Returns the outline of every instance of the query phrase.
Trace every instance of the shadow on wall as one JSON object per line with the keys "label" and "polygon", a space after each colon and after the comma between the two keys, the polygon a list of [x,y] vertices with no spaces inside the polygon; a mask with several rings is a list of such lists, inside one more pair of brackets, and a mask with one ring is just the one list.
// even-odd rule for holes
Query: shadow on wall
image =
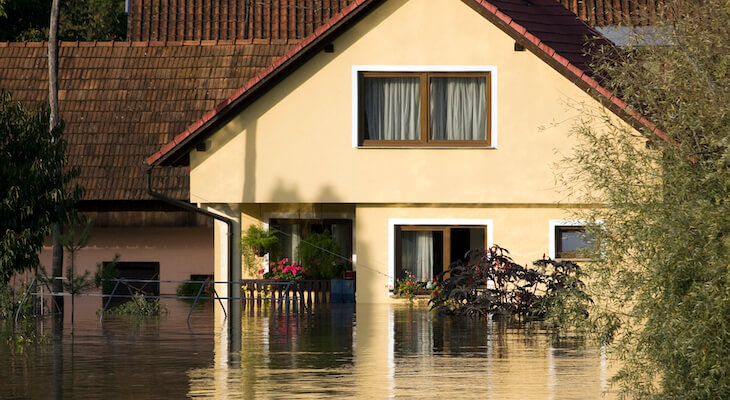
{"label": "shadow on wall", "polygon": [[340,203],[342,200],[335,190],[331,185],[325,185],[320,188],[318,193],[311,197],[306,197],[300,194],[298,187],[295,183],[290,185],[278,178],[276,184],[269,197],[271,203]]}
{"label": "shadow on wall", "polygon": [[242,199],[249,199],[254,200],[256,193],[256,160],[257,156],[256,151],[257,122],[253,121],[246,129],[245,147],[242,176],[244,177]]}

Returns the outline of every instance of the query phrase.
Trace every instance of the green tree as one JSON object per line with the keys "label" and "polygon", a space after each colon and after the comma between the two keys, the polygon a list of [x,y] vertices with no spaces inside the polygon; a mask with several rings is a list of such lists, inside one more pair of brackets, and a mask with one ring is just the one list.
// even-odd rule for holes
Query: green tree
{"label": "green tree", "polygon": [[586,203],[603,205],[580,216],[591,220],[596,243],[595,262],[587,265],[593,274],[593,296],[602,306],[593,313],[602,340],[620,361],[621,367],[615,378],[624,396],[639,398],[672,398],[703,399],[730,398],[730,207],[730,3],[725,0],[669,2],[652,38],[642,38],[644,45],[631,46],[618,54],[614,51],[597,51],[599,75],[610,78],[603,82],[636,111],[656,124],[656,130],[644,124],[636,131],[615,120],[608,111],[587,110],[574,132],[581,143],[567,161],[571,172],[565,180]]}
{"label": "green tree", "polygon": [[[116,40],[126,40],[127,17],[124,0],[75,0],[62,2],[60,11],[59,32],[59,39],[70,41]],[[5,2],[4,9],[5,13],[0,12],[0,41],[43,41],[48,39],[48,22],[50,18],[51,0],[0,0],[0,6]]]}
{"label": "green tree", "polygon": [[[66,145],[61,133],[62,127],[49,133],[48,124],[49,115],[47,107],[27,110],[18,102],[12,100],[10,93],[2,91],[0,95],[0,227],[3,236],[0,242],[0,285],[5,285],[14,273],[37,267],[39,263],[38,253],[41,249],[45,238],[51,234],[53,222],[67,220],[66,215],[58,215],[57,211],[59,204],[63,210],[72,210],[72,206],[82,196],[81,188],[71,182],[78,174],[78,169],[68,167],[65,153]],[[65,171],[59,178],[56,171],[59,166]]]}

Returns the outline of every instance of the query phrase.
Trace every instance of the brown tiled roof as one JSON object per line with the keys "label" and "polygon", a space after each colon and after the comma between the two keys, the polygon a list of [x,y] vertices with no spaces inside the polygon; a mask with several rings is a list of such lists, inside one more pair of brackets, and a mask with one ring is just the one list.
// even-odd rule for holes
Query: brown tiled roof
{"label": "brown tiled roof", "polygon": [[[486,15],[499,16],[499,18],[490,18],[497,24],[506,23],[505,28],[522,36],[530,35],[562,57],[582,71],[590,75],[590,58],[586,53],[586,43],[588,39],[599,42],[596,44],[611,45],[601,35],[585,23],[576,19],[575,15],[554,0],[490,0],[482,2],[485,10],[497,10]],[[521,27],[515,30],[515,26]]]}
{"label": "brown tiled roof", "polygon": [[[128,39],[136,41],[212,40],[257,39],[300,39],[307,36],[355,0],[131,0],[128,24]],[[651,22],[665,0],[555,0],[592,26],[625,25],[636,25]],[[640,18],[642,11],[647,11],[647,20]]]}
{"label": "brown tiled roof", "polygon": [[[59,105],[61,117],[65,122],[70,162],[82,168],[81,182],[86,188],[85,200],[135,200],[148,199],[141,165],[144,158],[172,139],[172,134],[180,131],[223,100],[292,47],[295,43],[279,43],[240,41],[236,42],[153,43],[137,42],[62,43],[59,52]],[[0,87],[13,91],[13,98],[28,105],[47,100],[47,55],[44,43],[0,43]],[[156,172],[155,188],[179,199],[188,199],[188,173],[180,168],[167,168]]]}
{"label": "brown tiled roof", "polygon": [[557,0],[563,5],[574,13],[581,19],[591,25],[596,26],[627,25],[642,25],[654,22],[660,7],[664,4],[665,0]]}
{"label": "brown tiled roof", "polygon": [[133,40],[167,41],[176,40],[222,40],[245,39],[300,39],[310,34],[354,0],[131,0],[128,24],[128,39]]}
{"label": "brown tiled roof", "polygon": [[[512,37],[590,94],[598,97],[610,107],[628,118],[631,122],[646,125],[659,136],[666,137],[645,118],[629,109],[625,102],[615,97],[595,79],[589,66],[590,62],[585,50],[587,41],[605,45],[612,45],[609,41],[554,0],[462,0]],[[355,1],[272,64],[250,80],[230,97],[199,119],[145,160],[150,165],[184,165],[188,162],[187,154],[192,146],[210,135],[217,123],[270,88],[270,82],[275,82],[280,75],[285,75],[318,50],[325,43],[338,35],[356,21],[360,13],[364,15],[382,2],[378,0],[355,0]]]}

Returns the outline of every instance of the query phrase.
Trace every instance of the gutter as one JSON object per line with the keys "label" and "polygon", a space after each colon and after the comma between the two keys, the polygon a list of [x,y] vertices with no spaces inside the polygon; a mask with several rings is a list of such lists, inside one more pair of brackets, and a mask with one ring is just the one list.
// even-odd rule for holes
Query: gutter
{"label": "gutter", "polygon": [[149,165],[147,162],[143,162],[142,168],[146,176],[147,184],[147,191],[150,196],[154,198],[186,210],[201,214],[227,224],[228,248],[228,265],[229,297],[241,297],[239,296],[233,296],[236,287],[240,287],[238,282],[234,282],[232,278],[233,272],[232,266],[234,243],[233,229],[234,225],[232,220],[223,216],[198,207],[189,203],[174,199],[156,191],[152,187],[152,171],[154,167]]}

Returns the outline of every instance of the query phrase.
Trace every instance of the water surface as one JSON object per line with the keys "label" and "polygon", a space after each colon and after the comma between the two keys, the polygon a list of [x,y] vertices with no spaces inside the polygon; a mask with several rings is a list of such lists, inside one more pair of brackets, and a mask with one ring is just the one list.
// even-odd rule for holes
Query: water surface
{"label": "water surface", "polygon": [[240,321],[233,321],[234,330],[217,305],[210,303],[197,306],[189,326],[185,321],[190,304],[180,301],[167,301],[169,313],[159,319],[139,320],[107,317],[102,325],[94,312],[100,300],[87,298],[78,303],[73,333],[68,320],[62,336],[52,334],[49,320],[42,328],[48,339],[46,344],[26,346],[20,352],[1,342],[0,398],[131,398],[136,399],[189,398],[433,398],[446,395],[450,398],[509,399],[583,399],[600,398],[610,374],[607,364],[598,351],[577,341],[554,342],[546,332],[484,321],[439,316],[424,309],[397,305],[369,305],[320,307],[311,315],[281,314],[271,318],[273,307],[245,307]]}

